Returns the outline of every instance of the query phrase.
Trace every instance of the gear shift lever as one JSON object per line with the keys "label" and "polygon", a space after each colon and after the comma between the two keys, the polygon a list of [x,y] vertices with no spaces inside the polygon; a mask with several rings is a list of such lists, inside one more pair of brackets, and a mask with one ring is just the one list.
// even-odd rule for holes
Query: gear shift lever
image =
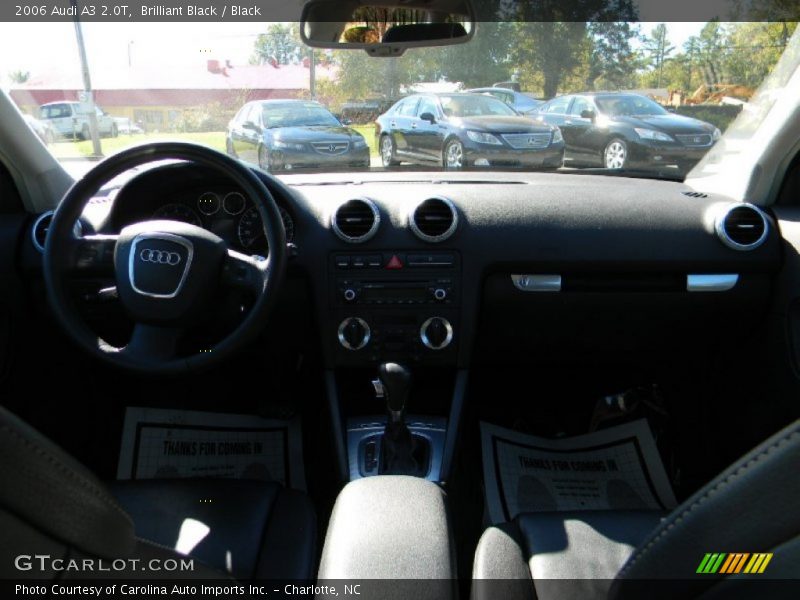
{"label": "gear shift lever", "polygon": [[410,387],[411,375],[407,368],[397,363],[382,363],[379,368],[379,379],[383,387],[388,412],[390,421],[394,423],[403,423],[408,397]]}
{"label": "gear shift lever", "polygon": [[380,473],[416,475],[420,472],[420,466],[415,456],[416,444],[411,432],[405,424],[405,413],[410,387],[411,375],[407,367],[394,363],[382,363],[379,368],[378,381],[374,382],[377,391],[385,397],[388,417],[382,440],[381,461]]}

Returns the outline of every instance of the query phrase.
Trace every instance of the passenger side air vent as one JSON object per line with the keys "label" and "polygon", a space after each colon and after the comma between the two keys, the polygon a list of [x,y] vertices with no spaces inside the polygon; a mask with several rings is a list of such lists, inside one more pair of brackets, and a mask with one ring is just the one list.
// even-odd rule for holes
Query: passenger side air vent
{"label": "passenger side air vent", "polygon": [[440,197],[434,197],[423,201],[413,210],[409,217],[409,224],[411,229],[420,239],[430,242],[439,242],[448,238],[455,232],[458,221],[458,214],[454,205],[450,200]]}
{"label": "passenger side air vent", "polygon": [[750,204],[731,204],[721,211],[716,220],[716,231],[722,242],[731,248],[738,250],[752,250],[758,247],[765,241],[768,231],[768,222],[763,212],[755,206]]}
{"label": "passenger side air vent", "polygon": [[686,196],[693,198],[707,198],[708,196],[707,194],[703,192],[687,190],[687,191],[680,192]]}
{"label": "passenger side air vent", "polygon": [[357,198],[346,202],[337,208],[333,214],[331,221],[332,227],[337,236],[350,243],[359,243],[367,241],[374,236],[377,231],[380,221],[380,214],[376,206],[371,200],[364,198]]}

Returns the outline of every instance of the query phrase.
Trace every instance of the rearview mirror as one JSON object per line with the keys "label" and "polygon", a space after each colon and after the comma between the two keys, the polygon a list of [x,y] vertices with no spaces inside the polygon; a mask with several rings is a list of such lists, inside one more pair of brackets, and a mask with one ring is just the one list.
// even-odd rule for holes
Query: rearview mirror
{"label": "rearview mirror", "polygon": [[588,109],[584,109],[580,114],[581,118],[592,120],[594,120],[596,115],[594,111],[595,110]]}
{"label": "rearview mirror", "polygon": [[428,122],[432,124],[436,122],[435,115],[429,112],[425,112],[420,115],[420,119]]}
{"label": "rearview mirror", "polygon": [[[462,43],[472,38],[475,26],[470,0],[456,0],[447,7],[447,12],[432,10],[428,0],[403,0],[401,6],[362,6],[360,0],[311,0],[304,7],[301,19],[301,37],[304,43],[313,47],[340,49],[363,49],[373,56],[400,56],[409,47],[441,46]],[[393,0],[400,5],[401,0]]]}

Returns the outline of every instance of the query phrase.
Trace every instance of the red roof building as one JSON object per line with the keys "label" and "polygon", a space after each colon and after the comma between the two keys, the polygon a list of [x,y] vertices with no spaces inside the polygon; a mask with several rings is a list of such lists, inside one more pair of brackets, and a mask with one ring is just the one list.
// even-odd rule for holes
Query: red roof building
{"label": "red roof building", "polygon": [[[136,67],[95,70],[91,73],[95,104],[113,116],[128,118],[149,130],[166,130],[175,127],[186,113],[219,113],[219,119],[227,121],[240,106],[251,100],[308,97],[310,88],[310,70],[308,64],[286,65],[257,65],[235,66],[228,61],[209,60],[204,67]],[[35,73],[23,84],[17,84],[10,91],[11,98],[25,111],[36,115],[38,107],[49,102],[78,100],[83,87],[80,71],[54,68],[48,72]],[[335,69],[317,65],[316,77],[331,79],[335,77]]]}

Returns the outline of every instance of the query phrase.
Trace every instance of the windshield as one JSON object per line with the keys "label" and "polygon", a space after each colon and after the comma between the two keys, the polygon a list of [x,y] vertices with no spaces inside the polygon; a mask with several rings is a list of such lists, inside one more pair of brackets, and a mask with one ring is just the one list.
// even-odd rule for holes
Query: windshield
{"label": "windshield", "polygon": [[643,96],[629,95],[618,95],[616,96],[596,96],[595,102],[602,113],[611,116],[651,116],[667,114],[668,111],[655,102]]}
{"label": "windshield", "polygon": [[[800,41],[794,20],[782,22],[535,22],[510,19],[475,23],[470,40],[456,45],[409,48],[396,57],[373,57],[363,50],[310,48],[303,43],[298,22],[202,22],[176,18],[169,22],[137,22],[137,18],[112,22],[82,21],[80,42],[73,21],[0,23],[0,86],[24,113],[37,120],[39,135],[53,156],[75,172],[133,145],[162,140],[182,140],[206,145],[268,171],[278,173],[383,170],[573,171],[593,168],[611,176],[617,172],[681,180],[714,148],[721,157],[742,144],[725,136],[736,120],[745,119],[753,130],[758,89],[784,56],[783,71],[793,71],[800,60]],[[290,145],[280,128],[295,127]],[[782,88],[773,86],[769,94],[780,95]]]}
{"label": "windshield", "polygon": [[295,127],[340,126],[339,121],[328,111],[321,107],[305,105],[299,106],[291,104],[273,106],[265,105],[262,110],[262,120],[266,128]]}
{"label": "windshield", "polygon": [[445,95],[440,98],[443,111],[448,117],[471,117],[494,116],[515,116],[516,112],[499,99],[484,95]]}

